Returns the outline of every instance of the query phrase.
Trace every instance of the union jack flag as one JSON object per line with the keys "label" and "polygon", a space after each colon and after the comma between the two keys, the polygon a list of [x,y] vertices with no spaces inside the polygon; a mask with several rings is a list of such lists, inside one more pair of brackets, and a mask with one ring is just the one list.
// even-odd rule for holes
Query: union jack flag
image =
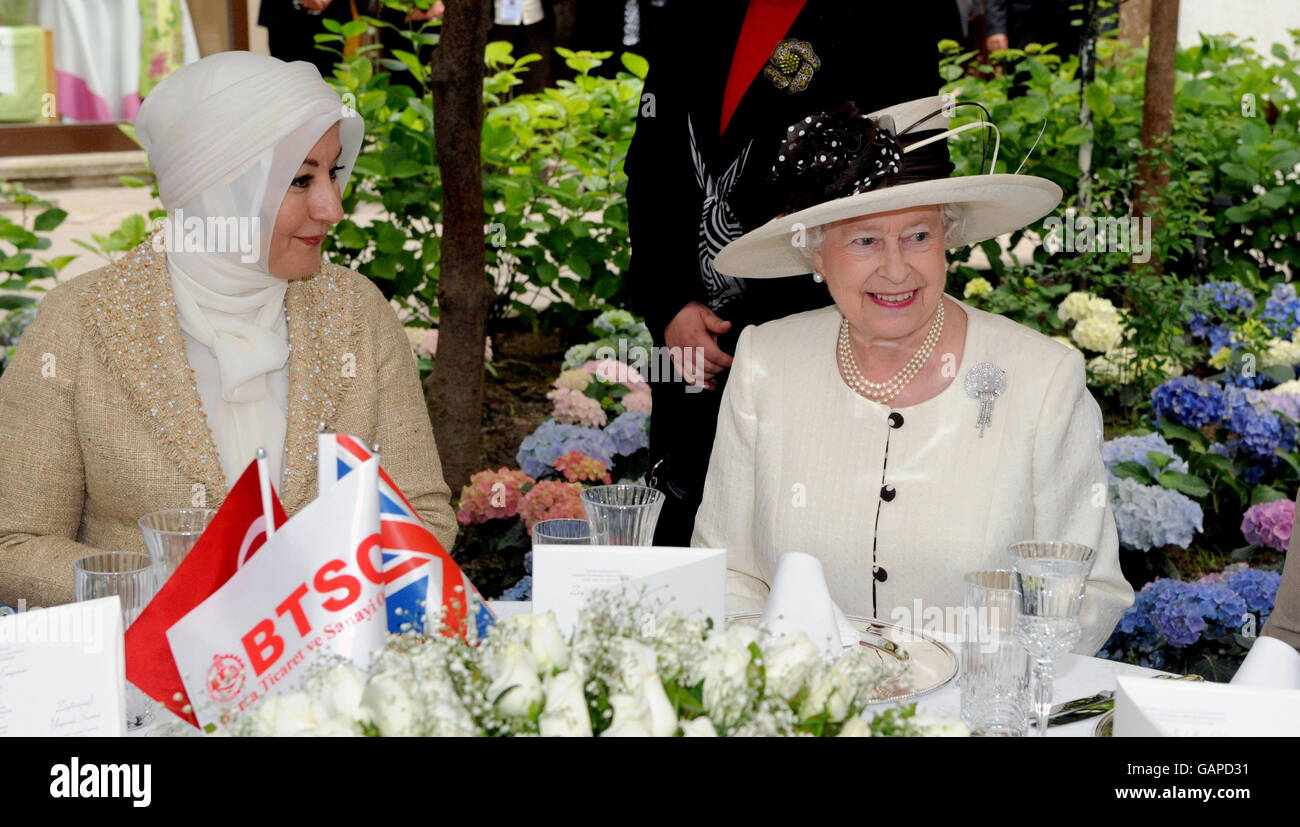
{"label": "union jack flag", "polygon": [[[467,577],[432,533],[380,464],[379,472],[380,521],[385,601],[387,605],[389,632],[400,633],[409,630],[424,632],[427,612],[443,609],[443,634],[467,636],[469,629],[466,619],[471,617],[480,638],[495,621],[495,616]],[[318,440],[319,473],[318,481],[321,492],[373,456],[359,439],[347,435],[322,433]]]}

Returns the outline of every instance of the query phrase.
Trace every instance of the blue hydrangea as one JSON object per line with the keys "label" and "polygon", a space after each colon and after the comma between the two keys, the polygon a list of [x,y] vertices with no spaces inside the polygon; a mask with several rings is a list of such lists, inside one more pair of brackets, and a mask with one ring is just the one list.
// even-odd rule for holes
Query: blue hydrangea
{"label": "blue hydrangea", "polygon": [[1274,605],[1281,580],[1280,572],[1246,568],[1228,576],[1227,585],[1241,596],[1248,611],[1261,612],[1261,621],[1266,620]]}
{"label": "blue hydrangea", "polygon": [[639,411],[625,411],[616,418],[604,429],[604,433],[611,439],[617,455],[626,456],[648,446],[648,428],[649,414]]}
{"label": "blue hydrangea", "polygon": [[[1120,437],[1106,441],[1102,447],[1102,455],[1112,483],[1117,479],[1113,472],[1114,467],[1123,462],[1136,462],[1144,466],[1151,474],[1153,478],[1162,470],[1169,470],[1187,473],[1189,469],[1187,462],[1178,456],[1173,447],[1160,434],[1153,433],[1145,435]],[[1148,458],[1148,452],[1160,453],[1172,458],[1172,462],[1168,463],[1164,469],[1160,469]]]}
{"label": "blue hydrangea", "polygon": [[1256,300],[1252,291],[1246,286],[1231,280],[1224,280],[1201,285],[1198,289],[1198,297],[1209,300],[1220,311],[1225,314],[1241,313],[1246,316],[1253,312],[1256,306]]}
{"label": "blue hydrangea", "polygon": [[1218,385],[1190,376],[1172,378],[1155,388],[1152,394],[1153,415],[1158,419],[1165,418],[1190,428],[1199,428],[1206,425],[1219,424],[1225,417],[1227,409],[1223,391]]}
{"label": "blue hydrangea", "polygon": [[1221,349],[1232,345],[1232,331],[1225,325],[1220,325],[1207,329],[1209,345],[1209,352],[1212,357],[1215,354]]}
{"label": "blue hydrangea", "polygon": [[1272,410],[1259,392],[1230,388],[1224,396],[1227,409],[1225,423],[1239,439],[1239,448],[1259,459],[1272,459],[1283,440],[1281,419]]}
{"label": "blue hydrangea", "polygon": [[1300,299],[1293,284],[1283,283],[1274,286],[1262,312],[1260,317],[1273,335],[1289,340],[1296,327],[1300,326]]}
{"label": "blue hydrangea", "polygon": [[1121,545],[1129,549],[1146,550],[1171,545],[1187,548],[1196,533],[1203,531],[1203,512],[1201,506],[1181,493],[1158,485],[1143,485],[1132,479],[1120,479],[1110,485],[1110,504],[1117,526]]}
{"label": "blue hydrangea", "polygon": [[1196,585],[1193,597],[1197,610],[1207,622],[1217,623],[1224,627],[1232,627],[1239,626],[1247,610],[1247,603],[1236,591],[1226,584],[1214,583],[1201,583]]}
{"label": "blue hydrangea", "polygon": [[616,450],[612,439],[602,430],[576,425],[558,423],[553,419],[547,419],[535,431],[523,440],[516,456],[520,468],[531,477],[539,478],[552,470],[552,463],[559,457],[571,451],[578,451],[602,462],[610,468]]}
{"label": "blue hydrangea", "polygon": [[532,575],[526,575],[513,586],[503,591],[499,598],[501,601],[527,601],[532,599]]}

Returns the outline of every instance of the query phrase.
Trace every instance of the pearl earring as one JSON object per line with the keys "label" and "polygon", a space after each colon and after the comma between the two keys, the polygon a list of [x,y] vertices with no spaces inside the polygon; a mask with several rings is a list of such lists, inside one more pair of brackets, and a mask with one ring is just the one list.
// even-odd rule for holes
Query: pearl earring
{"label": "pearl earring", "polygon": [[813,278],[816,283],[823,283],[824,279],[822,275],[814,270]]}

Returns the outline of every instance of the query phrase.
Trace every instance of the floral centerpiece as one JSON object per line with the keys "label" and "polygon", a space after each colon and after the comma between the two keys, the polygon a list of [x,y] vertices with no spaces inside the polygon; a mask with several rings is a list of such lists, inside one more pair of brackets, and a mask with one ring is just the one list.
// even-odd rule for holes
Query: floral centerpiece
{"label": "floral centerpiece", "polygon": [[716,630],[706,621],[668,612],[647,612],[643,604],[606,591],[593,596],[567,641],[550,613],[517,615],[499,623],[479,644],[468,644],[455,637],[391,635],[365,675],[349,664],[316,669],[297,692],[272,697],[231,723],[224,732],[239,735],[523,736],[777,736],[968,735],[961,723],[920,714],[911,706],[866,715],[867,704],[903,679],[901,663],[858,646],[831,661],[802,633],[768,640],[757,627],[742,625]]}

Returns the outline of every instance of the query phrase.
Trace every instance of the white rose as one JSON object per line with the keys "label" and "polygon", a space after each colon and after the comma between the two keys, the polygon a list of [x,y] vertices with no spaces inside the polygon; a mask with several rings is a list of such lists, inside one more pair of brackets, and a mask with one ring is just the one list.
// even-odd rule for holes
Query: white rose
{"label": "white rose", "polygon": [[414,702],[404,685],[399,674],[395,672],[384,672],[372,677],[363,692],[359,717],[374,724],[384,737],[400,737],[413,735],[413,725],[416,711]]}
{"label": "white rose", "polygon": [[675,709],[668,697],[658,674],[650,671],[643,676],[642,695],[648,705],[651,734],[656,737],[672,737],[677,731],[677,718]]}
{"label": "white rose", "polygon": [[918,712],[911,720],[912,724],[918,728],[925,737],[970,737],[970,731],[961,721],[940,716],[926,712]]}
{"label": "white rose", "polygon": [[712,722],[709,718],[701,716],[693,720],[681,720],[679,724],[684,737],[717,737],[717,732]]}
{"label": "white rose", "polygon": [[763,657],[767,694],[789,699],[796,695],[814,669],[822,663],[821,651],[803,632],[798,632],[783,636],[765,650]]}
{"label": "white rose", "polygon": [[351,724],[359,720],[361,713],[361,702],[365,687],[365,682],[358,670],[350,663],[331,669],[326,675],[324,682],[324,696],[322,703],[330,717]]}
{"label": "white rose", "polygon": [[617,638],[611,642],[611,649],[618,653],[620,678],[623,684],[623,689],[631,695],[639,692],[645,674],[657,674],[657,653],[650,646],[629,638]]}
{"label": "white rose", "polygon": [[339,719],[332,719],[317,726],[311,734],[317,737],[356,737],[361,734],[359,729],[355,723]]}
{"label": "white rose", "polygon": [[602,737],[651,737],[650,711],[648,703],[644,697],[639,698],[623,693],[610,695],[609,701],[613,711],[613,718],[609,727],[601,733]]}
{"label": "white rose", "polygon": [[547,677],[545,684],[545,707],[539,721],[541,735],[547,737],[592,737],[592,729],[584,689],[585,678],[581,673],[571,670]]}
{"label": "white rose", "polygon": [[856,716],[849,719],[844,725],[838,737],[872,737],[871,725],[861,717]]}
{"label": "white rose", "polygon": [[541,682],[538,676],[537,662],[529,648],[519,643],[509,643],[498,656],[495,672],[497,676],[488,687],[487,696],[501,713],[510,717],[523,717],[528,715],[532,707],[543,702],[544,696]]}
{"label": "white rose", "polygon": [[809,694],[801,707],[801,717],[808,721],[826,711],[829,721],[841,721],[847,716],[850,704],[854,697],[855,691],[849,678],[837,663],[833,668],[823,670],[812,679],[809,688]]}
{"label": "white rose", "polygon": [[568,668],[570,663],[570,652],[566,641],[555,620],[554,612],[549,611],[542,614],[533,616],[529,637],[529,645],[541,672],[550,673],[556,669],[563,670]]}
{"label": "white rose", "polygon": [[752,656],[746,649],[726,648],[713,652],[706,657],[701,666],[704,684],[703,691],[703,700],[706,710],[712,713],[722,708],[730,696],[746,684],[746,673]]}
{"label": "white rose", "polygon": [[262,731],[274,736],[289,736],[307,734],[317,727],[317,717],[314,713],[319,710],[319,705],[305,692],[299,691],[292,693],[270,697],[263,704],[259,712]]}
{"label": "white rose", "polygon": [[750,644],[757,643],[759,639],[760,629],[756,626],[738,623],[721,633],[714,632],[706,642],[711,650],[725,649],[735,649],[746,650]]}

